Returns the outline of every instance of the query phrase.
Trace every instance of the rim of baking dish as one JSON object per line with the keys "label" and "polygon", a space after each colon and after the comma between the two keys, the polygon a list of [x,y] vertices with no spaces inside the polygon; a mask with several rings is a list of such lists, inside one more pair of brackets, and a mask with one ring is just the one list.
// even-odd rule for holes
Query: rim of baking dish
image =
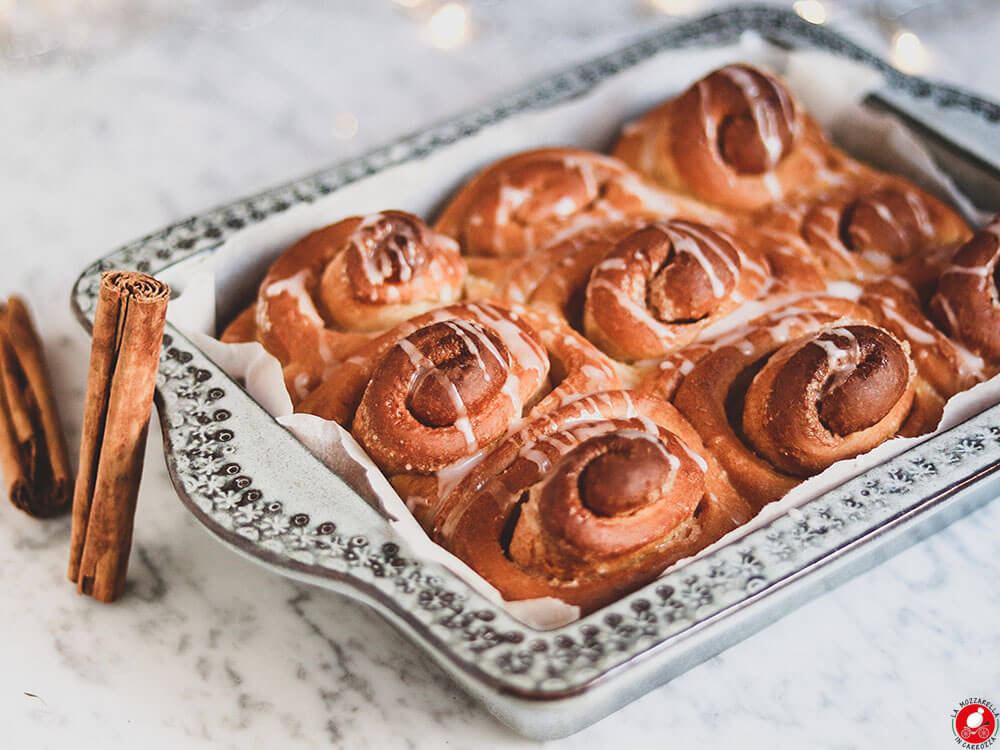
{"label": "rim of baking dish", "polygon": [[[386,525],[369,523],[361,529],[340,528],[335,521],[312,519],[265,495],[238,457],[248,449],[233,421],[233,399],[260,410],[252,418],[273,431],[273,441],[304,453],[300,460],[320,463],[191,342],[168,323],[157,384],[157,398],[168,470],[180,498],[210,531],[245,554],[303,577],[342,583],[410,629],[432,649],[475,679],[518,697],[547,700],[577,694],[616,673],[640,656],[648,657],[771,594],[941,502],[1000,466],[1000,405],[843,484],[712,553],[692,561],[590,615],[554,630],[538,630],[520,623],[439,565],[410,558]],[[818,47],[877,68],[890,86],[945,108],[958,108],[995,126],[1000,122],[1000,106],[964,91],[899,72],[883,60],[826,27],[808,23],[790,11],[763,6],[733,8],[654,32],[620,49],[544,79],[516,93],[403,138],[360,157],[189,218],[123,246],[87,267],[73,287],[72,306],[83,327],[90,329],[102,271],[124,268],[154,274],[213,249],[241,229],[391,166],[420,157],[515,114],[582,94],[599,82],[666,49],[730,42],[749,29],[780,43]],[[360,504],[354,511],[383,520],[365,501],[338,482]]]}

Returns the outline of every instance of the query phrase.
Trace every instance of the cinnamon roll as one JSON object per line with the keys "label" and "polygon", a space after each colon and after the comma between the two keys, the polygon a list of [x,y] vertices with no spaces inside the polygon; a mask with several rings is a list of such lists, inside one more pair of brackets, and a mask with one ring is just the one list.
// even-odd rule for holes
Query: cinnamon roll
{"label": "cinnamon roll", "polygon": [[477,571],[510,601],[549,595],[591,611],[652,579],[670,564],[697,551],[750,517],[750,507],[734,492],[712,457],[706,454],[696,432],[672,406],[657,399],[621,390],[591,395],[526,424],[482,457],[424,520],[431,536]]}
{"label": "cinnamon roll", "polygon": [[725,66],[698,81],[680,95],[661,104],[625,127],[613,153],[632,167],[665,186],[727,208],[745,210],[758,209],[797,193],[840,182],[859,167],[830,145],[819,128],[794,99],[783,82],[773,74],[743,63]]}
{"label": "cinnamon roll", "polygon": [[766,260],[752,248],[746,248],[726,232],[686,219],[636,220],[585,230],[559,242],[517,265],[500,290],[524,298],[533,306],[554,311],[615,360],[630,362],[660,357],[689,343],[707,326],[731,312],[743,302],[755,298],[764,287],[770,274]]}
{"label": "cinnamon roll", "polygon": [[941,330],[985,360],[992,375],[1000,366],[1000,265],[1000,217],[996,217],[987,227],[974,235],[957,253],[941,275],[930,303],[931,314]]}
{"label": "cinnamon roll", "polygon": [[[415,215],[397,211],[387,211],[363,217],[351,217],[311,233],[292,246],[273,263],[262,283],[255,305],[254,337],[281,362],[288,388],[295,403],[305,397],[337,362],[375,333],[431,308],[459,299],[466,268],[453,239],[433,231]],[[224,340],[246,340],[249,334],[248,321],[244,312],[223,335]]]}
{"label": "cinnamon roll", "polygon": [[922,382],[910,357],[908,345],[863,317],[829,320],[829,315],[806,312],[774,317],[771,324],[757,324],[702,354],[676,387],[673,403],[686,415],[739,492],[756,509],[779,498],[804,479],[818,473],[838,460],[854,457],[907,430],[908,425],[926,426],[938,404],[919,395]]}
{"label": "cinnamon roll", "polygon": [[775,208],[754,220],[770,230],[800,236],[830,279],[853,279],[888,274],[901,274],[919,285],[935,278],[955,247],[968,237],[970,231],[961,217],[941,201],[901,178],[883,177],[840,189],[815,200]]}
{"label": "cinnamon roll", "polygon": [[617,360],[631,361],[659,357],[692,341],[703,328],[731,312],[744,302],[755,298],[767,281],[769,270],[763,258],[722,232],[691,221],[673,220],[654,223],[635,232],[618,242],[592,270],[587,285],[583,314],[583,326],[588,338]]}

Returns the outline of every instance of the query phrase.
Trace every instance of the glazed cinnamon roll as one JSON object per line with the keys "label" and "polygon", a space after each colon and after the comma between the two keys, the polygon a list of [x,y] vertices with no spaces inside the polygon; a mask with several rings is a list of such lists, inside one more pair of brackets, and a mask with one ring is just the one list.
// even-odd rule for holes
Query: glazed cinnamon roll
{"label": "glazed cinnamon roll", "polygon": [[677,97],[665,102],[625,127],[613,154],[631,166],[669,188],[688,193],[704,201],[729,208],[744,210],[759,209],[792,194],[839,182],[859,168],[829,144],[816,124],[795,101],[783,82],[772,74],[746,64],[733,64],[712,72]]}
{"label": "glazed cinnamon roll", "polygon": [[654,578],[670,564],[701,549],[750,517],[750,507],[734,492],[712,457],[705,453],[697,434],[680,414],[664,401],[623,391],[594,394],[526,424],[491,450],[456,484],[424,522],[433,538],[476,570],[510,601],[551,595],[589,612]]}
{"label": "glazed cinnamon roll", "polygon": [[1000,259],[1000,217],[996,217],[986,228],[979,232],[958,251],[938,280],[936,290],[930,302],[931,314],[940,329],[985,360],[992,374],[1000,365],[1000,273],[998,263]]}
{"label": "glazed cinnamon roll", "polygon": [[585,230],[553,245],[516,266],[500,290],[523,297],[533,306],[554,311],[614,359],[625,362],[661,357],[692,341],[704,328],[759,294],[771,274],[764,258],[723,231],[685,219],[639,220]]}
{"label": "glazed cinnamon roll", "polygon": [[[289,392],[295,402],[305,397],[337,362],[377,331],[383,330],[430,308],[459,299],[466,268],[454,240],[432,230],[417,216],[398,211],[388,211],[367,216],[350,218],[313,232],[290,247],[270,268],[261,285],[254,307],[254,337],[281,362]],[[223,340],[246,340],[249,334],[248,321],[244,312],[223,335]]]}
{"label": "glazed cinnamon roll", "polygon": [[722,232],[690,221],[674,220],[654,223],[633,233],[619,242],[591,272],[587,285],[583,314],[583,326],[588,338],[617,360],[631,361],[659,357],[692,341],[703,328],[731,312],[742,303],[756,297],[767,281],[769,270],[763,258]]}
{"label": "glazed cinnamon roll", "polygon": [[926,426],[938,404],[918,396],[919,378],[908,351],[908,345],[865,319],[841,318],[831,322],[825,315],[809,312],[775,317],[773,324],[757,324],[703,354],[677,386],[673,402],[691,422],[739,492],[756,509],[779,498],[804,479],[819,472],[838,460],[854,457],[905,431],[909,424]]}
{"label": "glazed cinnamon roll", "polygon": [[494,282],[507,271],[507,263],[502,260],[517,257],[585,227],[615,222],[639,214],[665,216],[707,214],[709,210],[685,198],[672,195],[651,185],[616,159],[585,150],[565,148],[547,148],[513,155],[487,167],[465,184],[449,202],[434,225],[436,230],[456,238],[468,260],[471,274],[485,282]]}
{"label": "glazed cinnamon roll", "polygon": [[883,177],[878,179],[852,185],[815,200],[776,208],[755,219],[764,228],[801,237],[830,279],[855,279],[887,274],[902,274],[918,285],[935,278],[955,247],[968,237],[969,231],[961,217],[941,201],[901,178]]}

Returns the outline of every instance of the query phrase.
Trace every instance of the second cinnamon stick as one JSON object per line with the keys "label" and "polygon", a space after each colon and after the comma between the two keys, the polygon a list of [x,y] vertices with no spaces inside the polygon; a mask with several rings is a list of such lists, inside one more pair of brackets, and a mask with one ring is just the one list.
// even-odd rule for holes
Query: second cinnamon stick
{"label": "second cinnamon stick", "polygon": [[119,598],[124,588],[146,438],[170,290],[166,284],[150,276],[129,272],[110,272],[103,275],[94,322],[92,348],[84,412],[79,469],[74,494],[69,579],[78,583],[78,590],[105,602]]}
{"label": "second cinnamon stick", "polygon": [[20,298],[13,296],[4,304],[0,303],[0,459],[10,498],[13,504],[31,515],[42,518],[55,516],[68,509],[71,495],[72,475],[53,390],[44,360],[41,342],[36,332],[26,305]]}

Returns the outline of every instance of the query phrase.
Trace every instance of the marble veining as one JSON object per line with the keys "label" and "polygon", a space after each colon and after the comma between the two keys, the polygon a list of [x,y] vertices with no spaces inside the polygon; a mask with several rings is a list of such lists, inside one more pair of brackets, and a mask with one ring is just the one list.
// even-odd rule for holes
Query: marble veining
{"label": "marble veining", "polygon": [[[354,154],[613,45],[661,20],[631,3],[539,3],[533,6],[470,2],[477,29],[466,47],[449,53],[428,47],[419,33],[426,19],[390,3],[315,2],[275,5],[258,23],[228,24],[221,9],[206,21],[193,11],[122,35],[88,55],[76,52],[0,65],[0,100],[18,103],[0,116],[0,191],[4,231],[0,293],[22,292],[38,315],[63,406],[63,421],[72,435],[79,427],[88,344],[65,303],[76,272],[107,249],[180,217]],[[346,598],[270,575],[211,540],[175,498],[164,468],[158,434],[150,437],[127,598],[111,607],[76,596],[65,577],[69,521],[37,522],[0,505],[0,589],[4,594],[0,632],[0,719],[12,747],[136,746],[531,747],[499,725],[379,616]],[[552,746],[582,747],[670,741],[673,746],[943,747],[952,741],[947,718],[959,699],[979,694],[1000,701],[997,672],[1000,557],[1000,505],[994,502],[584,731]],[[982,63],[1000,26],[1000,14],[994,11],[923,37],[953,50],[934,72],[998,98],[1000,87]],[[351,140],[336,140],[330,122],[342,110],[356,114],[360,132]]]}

